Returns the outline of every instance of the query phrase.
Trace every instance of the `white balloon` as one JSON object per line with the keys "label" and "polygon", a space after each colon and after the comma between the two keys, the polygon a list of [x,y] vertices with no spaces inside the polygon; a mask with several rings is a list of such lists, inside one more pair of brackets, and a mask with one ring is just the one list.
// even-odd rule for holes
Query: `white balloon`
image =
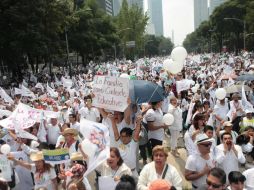
{"label": "white balloon", "polygon": [[169,59],[165,59],[167,60],[164,60],[163,64],[163,68],[167,71],[169,70],[169,65],[171,64],[171,60]]}
{"label": "white balloon", "polygon": [[5,144],[1,146],[1,153],[5,155],[9,154],[11,149],[11,147],[7,144]]}
{"label": "white balloon", "polygon": [[84,139],[81,143],[81,147],[83,151],[88,157],[89,159],[92,158],[95,153],[96,149],[97,149],[95,144],[93,144],[90,140],[86,139]]}
{"label": "white balloon", "polygon": [[182,71],[183,67],[183,61],[179,62],[177,61],[173,61],[171,58],[170,60],[170,64],[168,68],[168,71],[173,74],[176,74]]}
{"label": "white balloon", "polygon": [[222,100],[226,97],[226,90],[224,88],[220,88],[215,91],[215,95],[217,99]]}
{"label": "white balloon", "polygon": [[128,78],[128,80],[130,76],[126,73],[122,73],[120,76],[120,78]]}
{"label": "white balloon", "polygon": [[166,125],[172,125],[174,122],[174,116],[172,114],[168,113],[164,115],[163,118],[163,123]]}
{"label": "white balloon", "polygon": [[174,48],[171,53],[171,58],[175,61],[184,61],[187,57],[188,54],[185,48],[180,46],[175,48]]}

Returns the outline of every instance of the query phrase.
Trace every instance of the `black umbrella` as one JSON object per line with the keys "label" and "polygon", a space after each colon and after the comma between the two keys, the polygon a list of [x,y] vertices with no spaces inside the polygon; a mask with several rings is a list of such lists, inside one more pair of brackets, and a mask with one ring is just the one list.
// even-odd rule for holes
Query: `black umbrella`
{"label": "black umbrella", "polygon": [[135,103],[140,104],[146,102],[156,102],[161,101],[165,98],[165,94],[166,94],[163,88],[157,84],[154,83],[149,81],[139,80],[130,80],[130,96],[132,103]]}

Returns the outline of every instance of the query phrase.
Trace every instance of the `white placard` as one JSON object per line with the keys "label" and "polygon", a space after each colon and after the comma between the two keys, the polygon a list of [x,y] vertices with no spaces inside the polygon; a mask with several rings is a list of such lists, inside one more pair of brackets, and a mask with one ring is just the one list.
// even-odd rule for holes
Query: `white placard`
{"label": "white placard", "polygon": [[94,93],[95,97],[93,100],[93,106],[106,109],[123,112],[127,107],[128,106],[127,101],[127,100],[129,96],[129,79],[123,78],[104,76],[95,76],[93,86],[93,95]]}
{"label": "white placard", "polygon": [[111,190],[115,189],[115,188],[117,184],[117,183],[114,179],[113,177],[109,176],[102,176],[101,178],[100,176],[98,180],[99,184],[99,190]]}
{"label": "white placard", "polygon": [[190,88],[191,82],[190,80],[184,79],[186,80],[176,81],[176,85],[177,93],[180,93],[181,91],[188,90]]}
{"label": "white placard", "polygon": [[3,180],[7,181],[11,181],[11,177],[12,171],[11,167],[10,162],[5,155],[0,155],[0,179]]}

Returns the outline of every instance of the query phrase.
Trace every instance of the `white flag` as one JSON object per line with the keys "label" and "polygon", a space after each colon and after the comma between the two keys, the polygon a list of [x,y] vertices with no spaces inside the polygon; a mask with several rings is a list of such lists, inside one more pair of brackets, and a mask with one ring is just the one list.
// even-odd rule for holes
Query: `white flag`
{"label": "white flag", "polygon": [[22,89],[22,96],[26,96],[34,98],[36,98],[36,97],[32,91],[27,88],[22,84],[21,91]]}
{"label": "white flag", "polygon": [[53,90],[48,84],[47,82],[47,91],[49,95],[50,96],[54,98],[57,98],[58,97],[58,93]]}
{"label": "white flag", "polygon": [[244,84],[243,82],[242,89],[242,103],[244,110],[253,110],[253,106],[247,99],[244,88]]}
{"label": "white flag", "polygon": [[14,102],[12,98],[5,92],[5,90],[0,87],[0,95],[4,100],[5,102],[9,102],[10,104],[14,104]]}

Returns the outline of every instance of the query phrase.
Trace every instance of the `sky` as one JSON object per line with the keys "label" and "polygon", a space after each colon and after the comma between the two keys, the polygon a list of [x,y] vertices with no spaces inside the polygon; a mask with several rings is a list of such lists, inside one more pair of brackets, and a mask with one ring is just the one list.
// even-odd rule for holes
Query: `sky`
{"label": "sky", "polygon": [[[194,31],[194,17],[193,4],[193,0],[163,0],[163,14],[164,36],[166,37],[170,37],[172,41],[173,41],[175,45],[182,45],[183,40],[185,39],[186,35]],[[146,10],[147,8],[147,2],[145,1],[144,9]],[[174,31],[174,39],[172,39],[172,31]]]}

